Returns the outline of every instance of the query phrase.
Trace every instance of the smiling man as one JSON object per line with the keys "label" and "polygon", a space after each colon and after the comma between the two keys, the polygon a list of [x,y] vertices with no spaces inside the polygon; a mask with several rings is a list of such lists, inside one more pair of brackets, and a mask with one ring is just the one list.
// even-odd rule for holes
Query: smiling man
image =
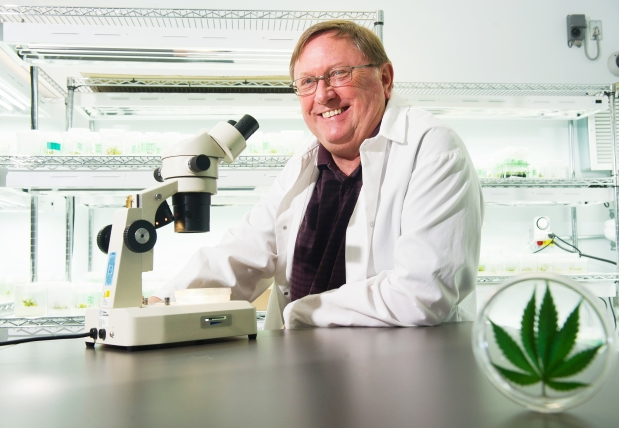
{"label": "smiling man", "polygon": [[425,111],[414,109],[392,93],[394,70],[379,39],[369,30],[348,21],[328,21],[311,27],[303,33],[290,60],[292,86],[299,99],[305,123],[315,137],[303,152],[293,157],[263,200],[244,219],[240,226],[227,232],[219,246],[201,249],[172,282],[155,295],[154,301],[173,294],[174,289],[189,287],[232,287],[232,299],[254,300],[274,281],[264,328],[320,326],[405,326],[434,325],[448,321],[470,320],[475,314],[475,286],[483,211],[481,188],[466,149],[453,130]]}

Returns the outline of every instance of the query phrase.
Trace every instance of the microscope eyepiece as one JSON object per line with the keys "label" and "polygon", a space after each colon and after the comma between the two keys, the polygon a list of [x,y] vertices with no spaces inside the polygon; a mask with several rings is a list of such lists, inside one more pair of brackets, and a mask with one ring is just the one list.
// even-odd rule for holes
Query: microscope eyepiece
{"label": "microscope eyepiece", "polygon": [[[244,115],[234,126],[241,134],[245,140],[248,140],[251,135],[259,128],[259,124],[252,116],[248,115]],[[229,123],[234,121],[228,121]]]}

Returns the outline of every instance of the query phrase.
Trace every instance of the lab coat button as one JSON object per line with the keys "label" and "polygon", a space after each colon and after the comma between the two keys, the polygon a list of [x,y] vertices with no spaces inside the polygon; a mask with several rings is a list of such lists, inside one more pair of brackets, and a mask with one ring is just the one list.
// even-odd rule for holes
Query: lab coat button
{"label": "lab coat button", "polygon": [[374,226],[374,222],[372,222],[374,221],[370,222],[370,227],[373,227]]}
{"label": "lab coat button", "polygon": [[287,226],[283,226],[283,230],[287,230]]}

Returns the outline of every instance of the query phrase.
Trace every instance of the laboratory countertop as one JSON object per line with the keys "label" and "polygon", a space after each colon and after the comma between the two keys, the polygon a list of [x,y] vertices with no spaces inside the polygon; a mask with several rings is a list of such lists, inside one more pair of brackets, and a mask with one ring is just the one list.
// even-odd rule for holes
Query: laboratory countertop
{"label": "laboratory countertop", "polygon": [[94,350],[86,348],[82,340],[35,342],[0,348],[0,425],[5,428],[52,427],[296,427],[551,427],[607,427],[619,425],[619,370],[615,369],[608,384],[588,402],[563,414],[545,415],[531,412],[514,404],[494,389],[476,366],[471,347],[471,322],[424,328],[345,328],[269,331],[260,331],[256,342],[243,338],[230,338],[196,346],[130,352],[97,346]]}

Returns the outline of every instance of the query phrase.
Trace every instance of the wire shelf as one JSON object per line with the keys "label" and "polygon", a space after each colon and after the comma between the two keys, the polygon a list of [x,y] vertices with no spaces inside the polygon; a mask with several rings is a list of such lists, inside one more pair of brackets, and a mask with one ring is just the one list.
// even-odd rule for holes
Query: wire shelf
{"label": "wire shelf", "polygon": [[84,316],[74,316],[70,317],[41,317],[19,318],[0,318],[0,328],[31,327],[48,327],[71,326],[84,326]]}
{"label": "wire shelf", "polygon": [[[571,279],[580,282],[587,282],[585,283],[605,281],[614,282],[619,281],[619,273],[593,273],[586,275],[566,275]],[[512,279],[516,276],[483,276],[477,275],[477,284],[498,284],[510,279]]]}
{"label": "wire shelf", "polygon": [[[0,328],[6,328],[10,329],[11,335],[31,335],[54,334],[64,332],[79,333],[83,331],[85,326],[85,320],[84,316],[76,316],[72,317],[60,317],[4,318],[0,318]],[[265,311],[256,311],[256,317],[259,330],[263,329],[266,313]]]}
{"label": "wire shelf", "polygon": [[141,78],[77,78],[72,80],[72,86],[79,92],[192,92],[204,92],[231,93],[235,92],[244,93],[252,92],[261,93],[293,93],[290,83],[290,79],[282,75],[279,79],[265,79],[255,78],[231,79],[183,78],[168,79],[162,78],[155,79]]}
{"label": "wire shelf", "polygon": [[504,179],[492,178],[480,178],[481,185],[485,188],[605,188],[614,186],[613,178],[594,178],[572,179],[537,179],[513,177]]}
{"label": "wire shelf", "polygon": [[376,11],[283,11],[247,10],[176,9],[124,8],[61,7],[51,6],[21,6],[5,5],[0,7],[0,21],[5,22],[49,24],[162,28],[252,30],[287,31],[301,31],[316,23],[333,19],[347,19],[369,28],[378,20]]}
{"label": "wire shelf", "polygon": [[605,91],[610,91],[610,85],[594,84],[529,84],[507,83],[436,83],[394,82],[394,91],[404,95],[433,95],[468,96],[517,96],[521,97],[526,96],[561,96],[565,97],[570,96],[603,96]]}
{"label": "wire shelf", "polygon": [[161,160],[160,156],[0,156],[0,166],[4,166],[13,169],[26,169],[30,170],[41,169],[51,170],[58,169],[68,169],[72,170],[79,169],[152,169],[161,166]]}
{"label": "wire shelf", "polygon": [[[161,166],[161,156],[156,156],[0,156],[0,165],[11,169],[46,170],[67,169],[71,170],[84,169],[88,170],[107,169],[153,169]],[[250,155],[240,156],[231,164],[223,163],[219,164],[220,169],[259,168],[283,168],[292,155],[277,155]]]}

